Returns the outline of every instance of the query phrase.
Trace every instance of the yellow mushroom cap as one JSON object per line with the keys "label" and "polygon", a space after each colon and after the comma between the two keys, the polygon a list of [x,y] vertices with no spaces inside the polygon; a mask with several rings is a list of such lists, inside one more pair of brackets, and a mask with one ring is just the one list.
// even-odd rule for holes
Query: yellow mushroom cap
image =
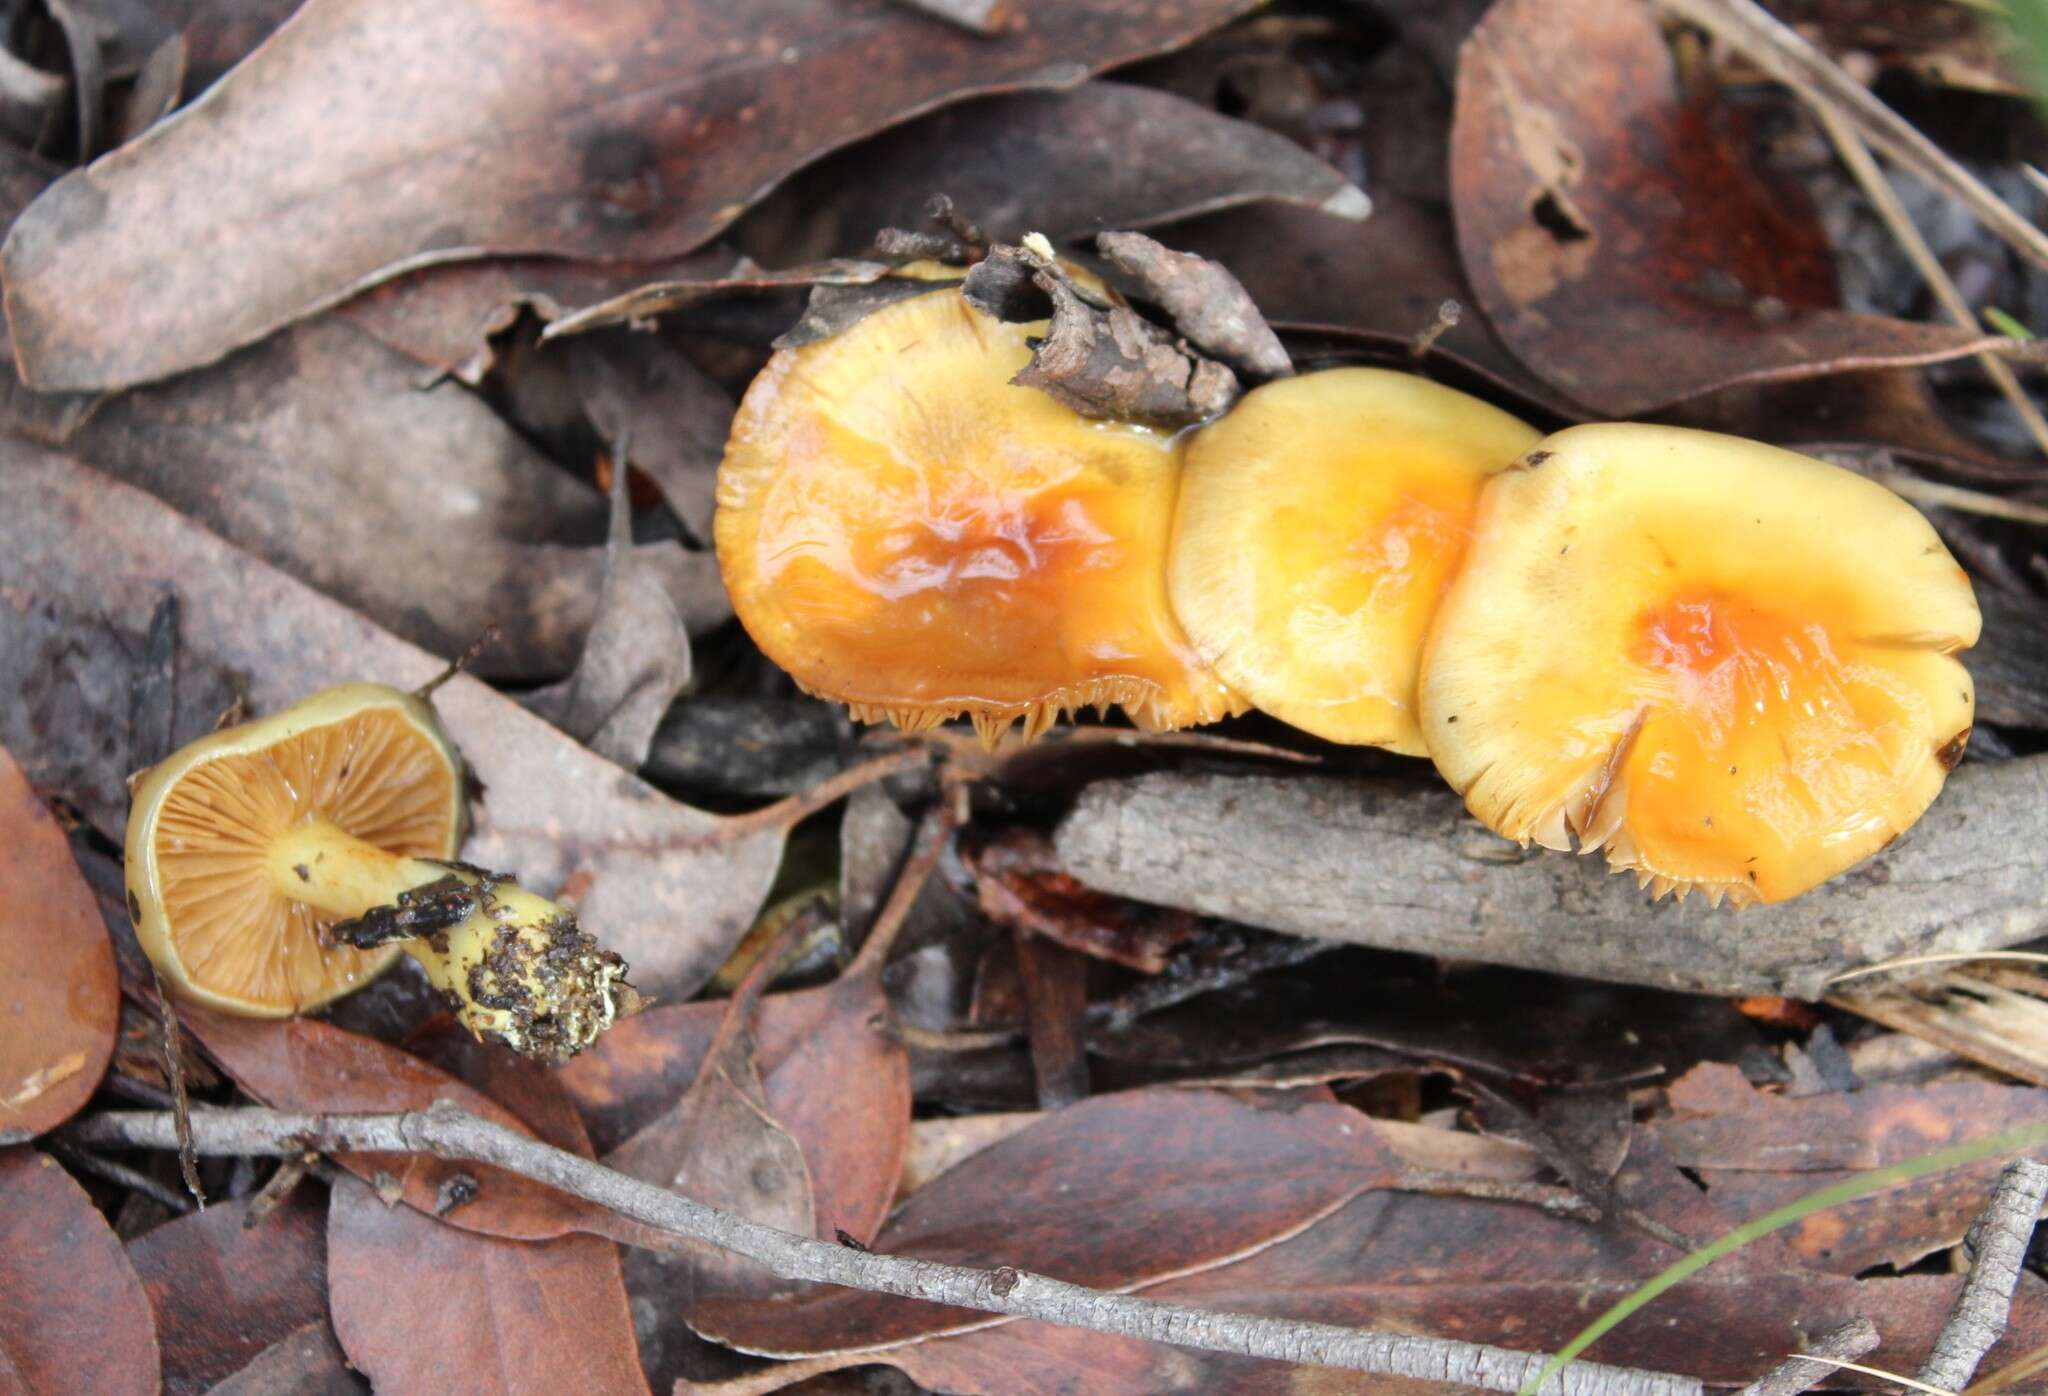
{"label": "yellow mushroom cap", "polygon": [[1717,434],[1652,425],[1580,425],[1552,436],[1485,489],[1467,562],[1441,608],[1426,652],[1421,692],[1424,731],[1435,762],[1482,822],[1512,839],[1605,852],[1659,891],[1695,887],[1742,902],[1783,900],[1822,882],[1885,845],[1919,818],[1960,756],[1972,723],[1973,684],[1955,654],[1976,641],[1981,620],[1968,579],[1925,519],[1896,495],[1852,472],[1777,448]]}
{"label": "yellow mushroom cap", "polygon": [[464,831],[464,769],[428,704],[406,693],[375,684],[348,684],[321,691],[279,713],[203,737],[145,773],[136,785],[126,841],[126,881],[138,939],[167,982],[185,998],[244,1015],[281,1017],[309,1011],[367,984],[403,953],[398,943],[365,950],[325,943],[330,917],[277,891],[268,851],[276,836],[312,820],[327,820],[369,844],[405,856],[448,860],[458,851]]}
{"label": "yellow mushroom cap", "polygon": [[813,694],[847,703],[861,720],[889,719],[913,732],[966,713],[990,741],[1019,718],[1030,737],[1066,711],[1119,704],[1144,728],[1167,729],[1214,720],[1242,709],[1189,646],[1167,602],[1164,572],[1180,455],[1172,436],[1143,426],[1087,420],[1034,389],[1011,385],[1046,326],[1004,324],[972,309],[958,290],[938,290],[883,308],[834,338],[775,354],[739,407],[719,476],[715,543],[735,612],[762,650]]}
{"label": "yellow mushroom cap", "polygon": [[1195,435],[1188,446],[1168,571],[1172,605],[1198,651],[1230,688],[1261,710],[1332,742],[1383,746],[1414,756],[1425,752],[1413,701],[1421,651],[1434,613],[1463,556],[1482,485],[1537,443],[1537,430],[1475,398],[1414,375],[1373,368],[1338,368],[1265,384]]}

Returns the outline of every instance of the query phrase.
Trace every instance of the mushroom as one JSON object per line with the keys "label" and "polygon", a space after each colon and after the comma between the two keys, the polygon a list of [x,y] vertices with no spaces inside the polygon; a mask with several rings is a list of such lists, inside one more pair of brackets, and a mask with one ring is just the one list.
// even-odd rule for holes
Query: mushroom
{"label": "mushroom", "polygon": [[1171,435],[1142,425],[1089,420],[1011,379],[1031,362],[1030,340],[1045,324],[1006,324],[975,311],[956,288],[893,303],[830,339],[778,352],[752,384],[737,414],[717,482],[716,548],[735,611],[760,648],[810,693],[846,703],[861,721],[891,720],[912,733],[964,714],[990,744],[1019,719],[1029,739],[1065,712],[1120,704],[1141,728],[1168,729],[1215,720],[1243,709],[1190,646],[1167,601],[1164,564],[1181,455]]}
{"label": "mushroom", "polygon": [[1968,579],[1924,518],[1893,493],[1848,471],[1792,452],[1718,434],[1662,426],[1614,424],[1577,426],[1549,437],[1485,489],[1467,562],[1440,610],[1425,653],[1421,692],[1423,730],[1437,765],[1483,823],[1512,839],[1605,854],[1659,894],[1698,887],[1716,900],[1775,902],[1817,885],[1892,841],[1921,815],[1961,757],[1973,721],[1972,679],[1954,655],[1977,640],[1981,620]]}
{"label": "mushroom", "polygon": [[323,690],[279,713],[205,736],[139,776],[135,786],[126,844],[127,898],[139,941],[170,987],[200,1004],[247,1016],[283,1017],[312,1010],[367,984],[405,952],[416,958],[471,1032],[543,1060],[566,1059],[639,1004],[618,955],[600,949],[566,909],[498,875],[453,860],[465,834],[465,767],[425,700],[381,685],[356,683]]}
{"label": "mushroom", "polygon": [[1263,711],[1333,742],[1384,746],[1412,756],[1425,753],[1415,710],[1415,682],[1428,626],[1464,552],[1482,485],[1538,441],[1536,429],[1477,399],[1412,374],[1356,367],[1325,370],[1267,384],[1250,393],[1225,416],[1195,432],[1188,447],[1168,569],[1172,605],[1199,653],[1232,689]]}

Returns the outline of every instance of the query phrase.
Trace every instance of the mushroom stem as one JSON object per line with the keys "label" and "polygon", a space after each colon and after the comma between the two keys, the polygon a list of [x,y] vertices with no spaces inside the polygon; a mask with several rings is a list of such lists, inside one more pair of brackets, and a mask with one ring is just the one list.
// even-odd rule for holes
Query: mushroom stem
{"label": "mushroom stem", "polygon": [[496,1040],[525,1055],[562,1061],[588,1045],[618,1019],[638,1009],[640,998],[624,980],[626,965],[579,928],[571,911],[484,869],[398,855],[368,843],[329,822],[312,819],[274,839],[270,853],[270,877],[279,893],[335,918],[333,938],[361,949],[397,942],[423,966],[429,980],[450,997],[458,1017],[475,1037]]}

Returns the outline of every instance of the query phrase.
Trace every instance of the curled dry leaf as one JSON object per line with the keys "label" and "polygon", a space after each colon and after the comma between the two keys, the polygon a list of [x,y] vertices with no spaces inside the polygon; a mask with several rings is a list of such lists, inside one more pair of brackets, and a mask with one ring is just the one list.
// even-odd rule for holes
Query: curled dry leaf
{"label": "curled dry leaf", "polygon": [[[523,884],[550,893],[577,876],[581,922],[632,965],[634,985],[657,998],[688,997],[706,982],[751,921],[777,868],[784,830],[750,825],[724,834],[725,820],[672,800],[588,751],[480,682],[464,676],[437,690],[434,705],[487,792],[466,855],[489,867],[516,869]],[[164,594],[176,594],[181,606],[182,662],[246,675],[249,706],[258,711],[280,708],[327,684],[366,678],[399,685],[423,683],[444,667],[438,660],[216,538],[152,497],[109,479],[72,458],[15,442],[0,444],[0,469],[7,477],[9,508],[0,518],[0,590],[8,610],[58,603],[131,633],[143,632]],[[123,829],[101,830],[119,841]]]}
{"label": "curled dry leaf", "polygon": [[1655,11],[1642,5],[1584,6],[1565,0],[1506,0],[1490,10],[1462,49],[1451,151],[1452,195],[1460,252],[1479,304],[1523,363],[1572,399],[1604,417],[1630,417],[1735,383],[1934,361],[1964,355],[1980,339],[1969,330],[1839,311],[1825,235],[1811,210],[1763,183],[1745,161],[1724,106],[1681,96]]}
{"label": "curled dry leaf", "polygon": [[[843,1231],[865,1241],[873,1237],[888,1209],[908,1144],[911,1102],[907,1057],[902,1047],[874,1025],[887,1008],[877,981],[865,975],[762,1000],[753,1033],[752,1065],[762,1087],[752,1098],[773,1124],[794,1139],[801,1153],[816,1215],[799,1228],[825,1237]],[[559,1071],[560,1077],[609,1162],[657,1127],[702,1073],[725,1004],[705,1003],[659,1006],[621,1024]],[[690,1141],[675,1138],[665,1156],[679,1162]]]}
{"label": "curled dry leaf", "polygon": [[433,265],[397,276],[336,305],[334,313],[432,372],[474,385],[481,382],[497,359],[491,338],[512,327],[523,311],[531,311],[545,326],[570,313],[571,309],[606,301],[652,283],[715,284],[734,270],[734,255],[718,247],[652,263],[619,263],[507,257]]}
{"label": "curled dry leaf", "polygon": [[675,549],[675,544],[634,545],[628,469],[618,462],[613,467],[610,531],[605,551],[605,577],[594,617],[574,672],[564,682],[527,694],[526,705],[608,760],[634,771],[645,761],[661,719],[690,679],[692,657],[688,630],[663,582],[657,558]]}
{"label": "curled dry leaf", "polygon": [[9,752],[0,746],[0,885],[7,889],[0,905],[0,1068],[0,1146],[47,1131],[81,1109],[97,1088],[113,1051],[119,1020],[119,982],[113,950],[93,894],[79,873],[65,835]]}
{"label": "curled dry leaf", "polygon": [[1059,244],[1106,227],[1146,228],[1222,208],[1270,200],[1320,209],[1336,222],[1354,227],[1372,208],[1368,198],[1335,169],[1284,136],[1156,88],[1095,80],[1065,93],[1024,93],[960,103],[877,136],[801,171],[735,226],[730,238],[748,253],[774,266],[868,252],[880,228],[922,229],[931,196],[942,192],[998,242],[1015,242],[1029,231],[1040,231]]}
{"label": "curled dry leaf", "polygon": [[[1366,1189],[1385,1185],[1401,1172],[1394,1155],[1378,1142],[1367,1119],[1345,1107],[1277,1096],[1241,1097],[1201,1091],[1155,1090],[1103,1097],[1057,1112],[981,1151],[917,1191],[878,1234],[873,1249],[971,1265],[1006,1264],[1098,1288],[1117,1289],[1214,1266],[1294,1234]],[[884,1348],[985,1324],[985,1315],[881,1295],[816,1287],[785,1301],[718,1301],[699,1306],[699,1331],[743,1350],[790,1356]]]}
{"label": "curled dry leaf", "polygon": [[158,1344],[148,1298],[118,1239],[84,1190],[51,1158],[26,1147],[0,1148],[0,1376],[9,1391],[41,1396],[87,1391],[108,1396],[152,1396],[160,1390]]}
{"label": "curled dry leaf", "polygon": [[1055,844],[1066,871],[1104,891],[1283,931],[1440,956],[1707,993],[1818,998],[1830,974],[1895,956],[2017,944],[2040,933],[2048,918],[2037,894],[2048,851],[2048,757],[1964,765],[1911,834],[1847,873],[1787,903],[1719,914],[1702,899],[1658,901],[1592,860],[1521,848],[1480,828],[1449,789],[1396,780],[1161,774],[1092,785],[1059,828]]}
{"label": "curled dry leaf", "polygon": [[[1787,1099],[1757,1091],[1733,1067],[1705,1063],[1671,1085],[1670,1115],[1653,1126],[1675,1162],[1697,1171],[1729,1224],[1756,1216],[1860,1172],[2039,1121],[2048,1113],[2048,1090],[1981,1082],[1870,1086],[1851,1092]],[[1817,1213],[1783,1232],[1784,1245],[1809,1268],[1850,1276],[1887,1264],[1902,1269],[1935,1251],[1959,1243],[1985,1202],[2006,1159],[1990,1159]]]}
{"label": "curled dry leaf", "polygon": [[[413,264],[515,253],[647,259],[683,253],[709,239],[790,170],[907,115],[976,93],[1074,85],[1094,71],[1180,44],[1249,7],[1244,0],[1132,6],[1097,0],[1051,9],[995,44],[884,1],[781,0],[735,8],[711,3],[422,4],[417,0],[310,0],[264,46],[180,115],[54,187],[0,249],[11,326],[28,381],[39,387],[119,387],[199,365]],[[210,251],[228,238],[238,253],[227,263]]]}
{"label": "curled dry leaf", "polygon": [[165,1396],[200,1396],[255,1361],[265,1349],[310,1323],[325,1327],[327,1308],[325,1224],[317,1189],[304,1184],[274,1210],[252,1224],[250,1210],[254,1195],[214,1201],[204,1210],[167,1222],[131,1242],[127,1252],[153,1308],[162,1355]]}
{"label": "curled dry leaf", "polygon": [[342,1176],[333,1187],[327,1231],[330,1305],[336,1333],[352,1364],[381,1391],[460,1391],[492,1396],[538,1391],[646,1392],[616,1246],[591,1235],[564,1235],[548,1241],[511,1241],[446,1225],[408,1207],[386,1205],[367,1184]]}
{"label": "curled dry leaf", "polygon": [[1287,353],[1244,288],[1224,266],[1199,255],[1173,250],[1139,232],[1105,232],[1096,239],[1097,250],[1133,283],[1137,294],[1164,310],[1176,328],[1192,345],[1256,381],[1285,376],[1293,372]]}

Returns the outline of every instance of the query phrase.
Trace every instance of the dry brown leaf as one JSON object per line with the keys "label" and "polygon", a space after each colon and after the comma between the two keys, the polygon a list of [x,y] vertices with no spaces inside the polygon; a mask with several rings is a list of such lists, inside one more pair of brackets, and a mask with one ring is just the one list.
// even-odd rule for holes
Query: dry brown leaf
{"label": "dry brown leaf", "polygon": [[1839,311],[1826,237],[1813,213],[1788,190],[1766,186],[1745,161],[1729,109],[1706,99],[1684,100],[1653,8],[1639,5],[1584,6],[1568,0],[1504,0],[1490,10],[1462,49],[1451,149],[1452,192],[1459,248],[1479,304],[1524,364],[1570,398],[1607,417],[1633,416],[1736,383],[1961,357],[1980,338],[1969,330]]}
{"label": "dry brown leaf", "polygon": [[7,889],[0,905],[0,1145],[17,1142],[52,1128],[80,1109],[96,1090],[112,1054],[119,1021],[119,981],[113,951],[94,896],[77,870],[66,836],[4,746],[0,748],[0,885]]}
{"label": "dry brown leaf", "polygon": [[153,1396],[160,1390],[158,1343],[148,1298],[120,1243],[83,1188],[51,1158],[25,1146],[0,1149],[0,1386],[27,1396],[61,1396],[84,1391],[100,1396]]}
{"label": "dry brown leaf", "polygon": [[994,43],[883,0],[771,0],[739,7],[654,1],[490,4],[482,0],[310,0],[266,44],[192,106],[101,161],[60,181],[12,231],[2,251],[9,318],[26,378],[40,388],[120,387],[200,365],[410,266],[500,253],[656,259],[702,244],[794,168],[905,116],[972,94],[1074,84],[1102,68],[1180,44],[1248,7],[1244,0],[1134,6],[1097,0],[1040,12],[1029,27]]}
{"label": "dry brown leaf", "polygon": [[206,1210],[169,1221],[131,1242],[127,1252],[153,1308],[161,1350],[165,1396],[200,1396],[255,1361],[265,1349],[305,1325],[325,1326],[328,1307],[324,1210],[313,1187],[305,1185],[252,1226],[249,1216],[254,1195],[213,1201]]}

